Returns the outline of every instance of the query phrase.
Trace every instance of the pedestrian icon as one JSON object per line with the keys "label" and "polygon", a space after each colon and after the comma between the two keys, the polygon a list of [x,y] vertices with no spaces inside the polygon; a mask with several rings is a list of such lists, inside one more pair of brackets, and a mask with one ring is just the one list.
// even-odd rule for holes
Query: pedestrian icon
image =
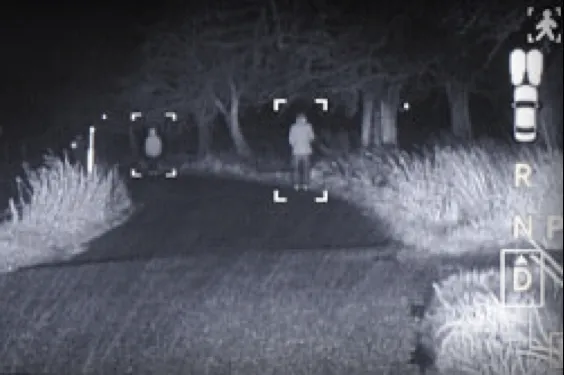
{"label": "pedestrian icon", "polygon": [[[558,30],[559,28],[559,24],[556,18],[557,17],[561,18],[561,7],[556,7],[553,9],[547,8],[543,10],[542,15],[538,21],[535,26],[536,35],[528,34],[528,43],[537,43],[541,41],[545,38],[552,42],[557,43],[561,43],[561,34]],[[528,15],[532,16],[534,12],[534,8],[529,6],[528,11]]]}

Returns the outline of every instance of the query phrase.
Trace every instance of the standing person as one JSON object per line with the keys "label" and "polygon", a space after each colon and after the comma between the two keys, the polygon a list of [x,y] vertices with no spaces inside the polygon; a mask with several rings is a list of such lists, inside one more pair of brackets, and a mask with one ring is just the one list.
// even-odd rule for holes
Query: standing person
{"label": "standing person", "polygon": [[308,188],[310,181],[310,175],[312,148],[312,143],[315,139],[313,128],[304,114],[298,114],[296,120],[289,130],[289,143],[292,149],[293,163],[293,179],[294,187],[296,190]]}
{"label": "standing person", "polygon": [[147,138],[145,139],[144,152],[146,157],[148,161],[148,168],[150,172],[156,172],[158,169],[158,162],[162,154],[163,144],[162,146],[162,141],[157,132],[155,128],[151,127],[149,130]]}

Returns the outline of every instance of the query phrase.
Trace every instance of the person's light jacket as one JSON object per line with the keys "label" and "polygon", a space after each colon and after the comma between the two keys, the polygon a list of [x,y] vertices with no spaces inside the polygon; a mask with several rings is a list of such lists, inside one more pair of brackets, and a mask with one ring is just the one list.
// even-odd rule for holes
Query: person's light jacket
{"label": "person's light jacket", "polygon": [[298,121],[292,125],[289,134],[289,143],[292,149],[292,153],[295,155],[312,155],[312,143],[315,139],[315,136],[312,125],[306,121]]}
{"label": "person's light jacket", "polygon": [[155,129],[150,129],[149,134],[145,141],[145,154],[149,157],[155,158],[161,156],[162,150],[162,142],[160,138],[157,134]]}

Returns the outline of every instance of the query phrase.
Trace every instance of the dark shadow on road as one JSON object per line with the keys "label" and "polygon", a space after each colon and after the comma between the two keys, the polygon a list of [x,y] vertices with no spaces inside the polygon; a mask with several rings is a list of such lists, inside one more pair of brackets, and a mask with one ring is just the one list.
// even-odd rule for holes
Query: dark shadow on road
{"label": "dark shadow on road", "polygon": [[214,252],[277,251],[288,249],[335,249],[382,246],[388,242],[378,225],[360,214],[357,209],[346,202],[331,196],[327,204],[314,203],[314,198],[320,194],[309,192],[299,192],[286,188],[281,188],[281,194],[288,198],[288,202],[283,204],[273,203],[273,190],[276,186],[208,176],[186,176],[172,180],[156,179],[131,181],[131,190],[135,203],[141,207],[128,222],[91,242],[88,251],[72,259],[69,263],[82,263],[174,257]]}

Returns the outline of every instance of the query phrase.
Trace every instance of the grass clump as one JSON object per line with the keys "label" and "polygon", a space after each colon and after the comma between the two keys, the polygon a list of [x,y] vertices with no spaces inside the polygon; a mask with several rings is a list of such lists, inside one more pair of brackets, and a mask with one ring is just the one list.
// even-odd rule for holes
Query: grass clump
{"label": "grass clump", "polygon": [[327,157],[320,160],[313,167],[312,174],[315,181],[326,188],[358,206],[364,211],[373,211],[374,201],[379,199],[380,195],[380,189],[387,183],[387,179],[390,173],[394,158],[398,156],[398,151],[394,151],[387,149],[372,149],[354,152],[346,155],[338,155],[335,157]]}
{"label": "grass clump", "polygon": [[17,188],[17,196],[9,200],[9,207],[6,213],[6,220],[0,223],[0,271],[8,271],[39,263],[64,259],[84,251],[83,245],[126,219],[132,207],[132,203],[125,184],[120,178],[116,169],[105,169],[97,165],[89,175],[81,165],[71,163],[67,157],[59,158],[48,155],[41,166],[33,170],[24,164],[24,176],[16,178]]}
{"label": "grass clump", "polygon": [[[484,249],[499,249],[515,242],[513,227],[514,218],[518,215],[525,219],[530,216],[533,222],[534,238],[543,246],[553,248],[562,246],[562,238],[549,239],[544,236],[547,215],[562,215],[563,164],[562,153],[558,151],[546,151],[538,149],[518,151],[487,146],[468,147],[437,147],[426,150],[420,157],[404,154],[395,159],[391,159],[387,183],[378,190],[372,205],[375,213],[386,221],[393,236],[419,251],[411,255],[416,257],[448,253],[457,255]],[[532,171],[532,187],[515,187],[515,166],[517,162],[530,164]]]}
{"label": "grass clump", "polygon": [[[491,269],[483,271],[464,271],[453,275],[439,283],[433,284],[434,294],[420,326],[423,346],[433,355],[435,368],[441,374],[527,375],[558,373],[556,369],[562,362],[562,349],[549,350],[555,348],[551,332],[562,332],[562,290],[548,288],[545,308],[530,308],[522,307],[510,308],[503,305],[499,296],[500,282],[512,282],[512,278],[501,279],[499,271]],[[512,292],[506,298],[511,304],[528,303],[534,298],[533,294]],[[511,269],[506,269],[507,275],[511,275]]]}

